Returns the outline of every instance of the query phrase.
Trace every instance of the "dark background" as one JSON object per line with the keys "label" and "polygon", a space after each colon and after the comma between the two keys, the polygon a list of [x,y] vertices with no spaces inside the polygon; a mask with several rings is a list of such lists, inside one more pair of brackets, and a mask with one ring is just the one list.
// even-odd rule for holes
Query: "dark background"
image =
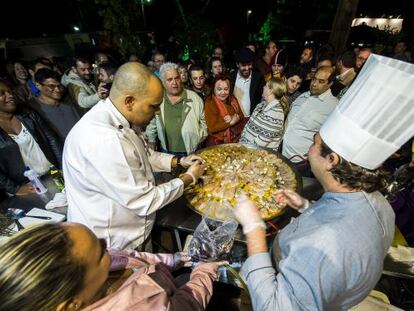
{"label": "dark background", "polygon": [[[302,45],[309,39],[304,36],[311,34],[315,40],[327,41],[339,0],[239,0],[235,1],[217,0],[158,0],[144,1],[145,25],[142,17],[141,0],[46,0],[42,1],[10,1],[2,3],[2,16],[0,20],[0,39],[15,39],[39,37],[48,37],[76,32],[72,28],[77,25],[83,33],[97,32],[105,29],[116,33],[124,31],[124,35],[133,33],[148,41],[147,32],[154,32],[157,43],[166,42],[169,35],[174,35],[179,42],[186,42],[200,48],[206,41],[210,45],[205,48],[210,50],[214,44],[224,45],[230,49],[237,47],[251,40],[259,41],[270,12],[273,16],[272,23],[267,27],[271,38],[284,42],[293,42],[298,46]],[[404,0],[389,1],[367,0],[359,0],[356,16],[382,17],[380,16],[399,16],[405,19],[404,23],[413,25],[414,1]],[[412,40],[414,27],[406,27],[403,35],[405,39]],[[129,18],[128,27],[122,26],[117,30],[112,25]],[[125,9],[127,3],[135,5],[135,10]],[[179,4],[184,14],[187,27],[180,12]],[[111,9],[116,6],[121,7],[118,11]],[[253,11],[251,15],[246,15],[249,9]],[[365,36],[371,36],[367,31]]]}

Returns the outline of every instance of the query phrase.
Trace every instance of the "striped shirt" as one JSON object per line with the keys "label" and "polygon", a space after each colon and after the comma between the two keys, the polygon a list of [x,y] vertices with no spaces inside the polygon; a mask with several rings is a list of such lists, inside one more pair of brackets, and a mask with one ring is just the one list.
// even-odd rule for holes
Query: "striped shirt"
{"label": "striped shirt", "polygon": [[266,147],[277,151],[284,131],[284,114],[279,101],[275,99],[268,104],[264,101],[258,104],[245,127],[242,133],[240,141],[241,143],[253,145],[261,147]]}

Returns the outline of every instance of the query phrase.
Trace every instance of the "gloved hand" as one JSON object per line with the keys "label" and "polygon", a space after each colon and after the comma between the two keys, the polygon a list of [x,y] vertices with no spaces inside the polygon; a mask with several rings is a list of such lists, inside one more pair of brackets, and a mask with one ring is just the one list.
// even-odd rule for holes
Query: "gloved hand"
{"label": "gloved hand", "polygon": [[185,157],[180,158],[179,163],[183,168],[187,168],[191,166],[194,162],[199,161],[201,163],[203,162],[202,158],[200,156],[194,155],[190,155]]}
{"label": "gloved hand", "polygon": [[191,267],[193,263],[192,264],[191,257],[185,252],[177,252],[175,253],[174,254],[174,268],[177,269],[181,268],[182,267]]}
{"label": "gloved hand", "polygon": [[260,216],[256,203],[250,200],[246,194],[242,194],[237,200],[236,204],[234,208],[234,214],[238,222],[242,225],[243,229],[243,233],[246,234],[251,231],[258,227],[262,227],[262,228],[266,229],[266,226]]}
{"label": "gloved hand", "polygon": [[184,174],[188,174],[189,175],[193,178],[193,183],[191,184],[195,184],[200,177],[201,176],[203,175],[205,171],[205,167],[198,161],[196,161],[190,166]]}
{"label": "gloved hand", "polygon": [[298,212],[303,212],[305,209],[309,207],[309,201],[306,199],[302,197],[297,193],[291,190],[287,189],[282,189],[277,191],[274,197],[276,202],[281,205],[284,206],[288,205],[289,206],[294,209],[300,211]]}

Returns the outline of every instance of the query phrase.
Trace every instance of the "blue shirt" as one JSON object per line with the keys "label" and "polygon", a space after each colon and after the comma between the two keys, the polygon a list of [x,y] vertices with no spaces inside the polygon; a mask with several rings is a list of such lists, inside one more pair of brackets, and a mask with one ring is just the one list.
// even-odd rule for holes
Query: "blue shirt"
{"label": "blue shirt", "polygon": [[368,194],[364,192],[354,192],[352,193],[326,193],[319,200],[282,230],[274,242],[274,256],[278,266],[279,274],[275,272],[270,259],[270,255],[266,253],[257,254],[248,258],[242,268],[242,274],[245,276],[255,310],[346,310],[363,300],[375,286],[381,276],[384,258],[393,238],[395,214],[385,198],[378,192]]}

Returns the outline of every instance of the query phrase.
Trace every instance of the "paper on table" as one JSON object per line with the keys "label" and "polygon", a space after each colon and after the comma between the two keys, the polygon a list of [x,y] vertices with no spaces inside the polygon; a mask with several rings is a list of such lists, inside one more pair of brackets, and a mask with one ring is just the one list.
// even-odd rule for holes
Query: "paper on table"
{"label": "paper on table", "polygon": [[64,215],[49,211],[37,208],[34,208],[27,213],[26,212],[26,216],[36,216],[51,217],[51,219],[50,220],[34,218],[30,217],[23,217],[19,219],[19,222],[25,227],[32,225],[51,222],[62,222],[65,220],[66,216]]}

